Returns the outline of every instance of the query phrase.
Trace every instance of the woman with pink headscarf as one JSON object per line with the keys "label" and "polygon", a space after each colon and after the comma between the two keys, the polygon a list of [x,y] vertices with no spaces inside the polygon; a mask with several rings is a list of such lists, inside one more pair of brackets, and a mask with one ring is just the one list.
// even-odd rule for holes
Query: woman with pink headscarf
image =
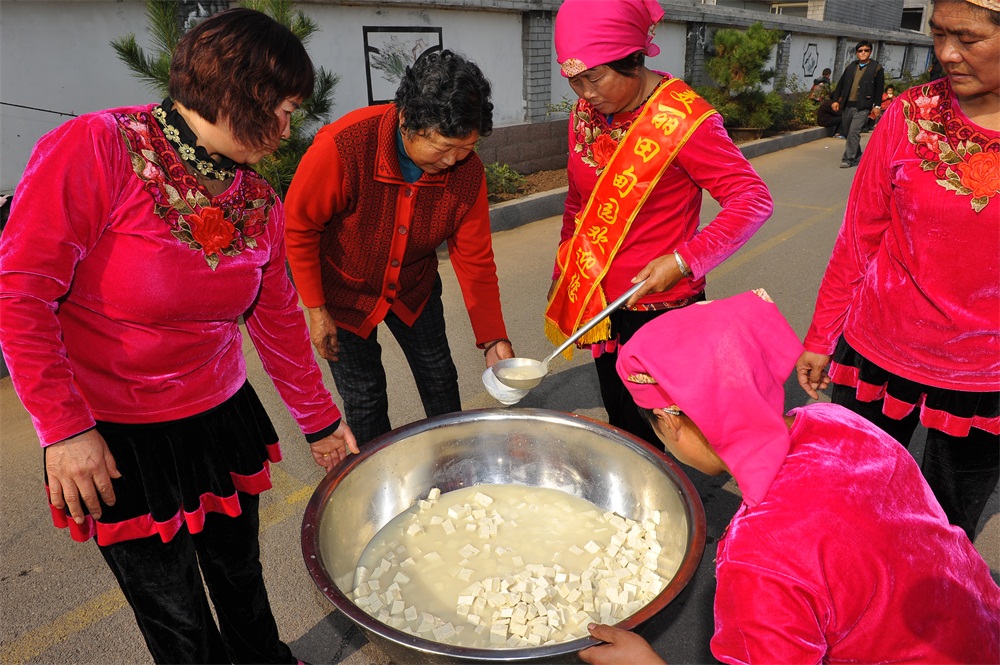
{"label": "woman with pink headscarf", "polygon": [[[822,402],[784,412],[784,386],[803,347],[777,307],[761,292],[749,292],[671,312],[642,328],[621,350],[616,369],[670,453],[682,462],[710,475],[731,473],[744,499],[719,543],[716,558],[715,632],[710,643],[713,655],[723,663],[815,663],[821,662],[1000,663],[1000,592],[986,564],[960,528],[951,526],[911,456],[892,437],[842,406]],[[608,626],[591,626],[592,635],[610,644],[586,649],[579,655],[587,663],[647,663],[660,661],[642,638]]]}
{"label": "woman with pink headscarf", "polygon": [[[568,190],[553,283],[546,312],[546,333],[558,344],[641,279],[646,281],[628,303],[582,337],[579,344],[592,350],[609,422],[657,444],[658,440],[641,417],[614,369],[617,349],[642,325],[667,311],[705,299],[705,275],[738,250],[772,213],[772,202],[766,186],[727,135],[720,115],[679,78],[645,67],[645,57],[660,53],[652,38],[663,12],[656,0],[564,0],[555,21],[555,46],[563,74],[578,97],[569,121]],[[723,208],[713,221],[699,230],[702,191],[706,189]]]}

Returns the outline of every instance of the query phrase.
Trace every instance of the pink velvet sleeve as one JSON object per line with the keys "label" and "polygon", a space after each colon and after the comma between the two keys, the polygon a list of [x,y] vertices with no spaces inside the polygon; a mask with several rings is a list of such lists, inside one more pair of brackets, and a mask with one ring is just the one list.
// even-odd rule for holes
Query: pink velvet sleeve
{"label": "pink velvet sleeve", "polygon": [[772,214],[773,204],[768,188],[725,131],[721,116],[716,114],[704,121],[678,154],[675,163],[686,171],[694,183],[706,191],[720,204],[722,209],[715,218],[689,241],[680,245],[677,250],[687,263],[695,278],[703,277],[741,248]]}
{"label": "pink velvet sleeve", "polygon": [[34,150],[16,190],[9,221],[0,237],[0,342],[16,391],[32,419],[42,445],[50,445],[94,426],[92,413],[74,383],[74,374],[62,341],[62,330],[56,314],[59,301],[70,289],[76,267],[96,243],[108,222],[112,203],[122,176],[112,157],[123,151],[111,115],[99,115],[73,120],[42,137]]}
{"label": "pink velvet sleeve", "polygon": [[263,272],[260,293],[252,308],[245,316],[247,330],[265,369],[286,405],[304,433],[315,433],[333,424],[341,415],[329,392],[324,385],[321,371],[315,359],[304,316],[298,305],[298,297],[286,273],[286,255],[284,247],[284,209],[279,201],[272,211],[268,231],[271,235],[271,257]]}
{"label": "pink velvet sleeve", "polygon": [[804,341],[805,350],[824,355],[831,355],[841,334],[856,292],[861,286],[872,257],[876,254],[891,221],[891,197],[892,187],[888,165],[892,138],[905,135],[906,130],[901,111],[901,103],[891,107],[880,120],[867,146],[851,187],[843,223],[837,238],[818,293],[813,319]]}

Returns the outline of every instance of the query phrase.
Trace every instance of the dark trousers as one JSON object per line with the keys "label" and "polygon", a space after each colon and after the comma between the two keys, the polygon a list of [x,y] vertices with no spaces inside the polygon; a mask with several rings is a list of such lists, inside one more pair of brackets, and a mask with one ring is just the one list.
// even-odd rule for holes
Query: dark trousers
{"label": "dark trousers", "polygon": [[[215,513],[207,514],[204,531],[192,535],[184,528],[165,544],[156,536],[99,547],[134,613],[139,628],[156,663],[297,663],[290,650],[280,639],[265,588],[259,556],[259,497],[240,493],[241,515],[234,518]],[[213,619],[205,589],[206,585],[218,617],[218,627]]]}
{"label": "dark trousers", "polygon": [[[967,437],[955,437],[934,429],[928,429],[924,454],[921,466],[922,473],[951,523],[962,528],[972,540],[988,499],[1000,480],[1000,437],[973,427]],[[856,388],[832,384],[831,401],[846,407],[878,426],[907,448],[919,421],[919,409],[914,409],[905,419],[895,420],[882,413],[883,400],[862,403],[856,397]]]}
{"label": "dark trousers", "polygon": [[843,109],[842,124],[845,132],[846,141],[845,150],[842,156],[842,160],[855,165],[859,162],[862,154],[860,143],[862,130],[867,122],[868,114],[871,110],[860,110],[856,107],[850,106]]}
{"label": "dark trousers", "polygon": [[[659,439],[648,422],[640,413],[634,400],[619,376],[615,367],[618,356],[617,350],[612,353],[605,352],[595,360],[603,402],[608,415],[608,422],[645,440],[662,450],[665,446]],[[645,324],[666,312],[662,311],[652,312],[619,310],[610,314],[612,340],[617,336],[619,347],[631,339],[634,334]]]}
{"label": "dark trousers", "polygon": [[[438,275],[427,304],[412,326],[408,326],[390,311],[383,321],[400,346],[412,372],[425,413],[429,417],[461,410],[458,375],[447,340],[442,299],[442,282]],[[359,444],[364,444],[391,430],[388,412],[387,380],[381,356],[382,351],[375,328],[366,340],[344,329],[338,329],[339,360],[329,363],[335,383],[343,401],[344,415]]]}

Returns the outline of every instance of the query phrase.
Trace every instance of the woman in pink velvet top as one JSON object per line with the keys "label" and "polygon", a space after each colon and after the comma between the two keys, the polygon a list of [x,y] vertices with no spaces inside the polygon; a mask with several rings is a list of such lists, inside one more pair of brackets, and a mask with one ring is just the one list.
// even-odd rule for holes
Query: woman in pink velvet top
{"label": "woman in pink velvet top", "polygon": [[813,320],[804,342],[805,350],[797,365],[799,383],[812,398],[832,382],[832,400],[864,416],[907,446],[919,421],[929,430],[921,469],[949,518],[973,539],[985,504],[1000,478],[1000,158],[1000,2],[996,0],[938,0],[930,22],[936,55],[948,76],[907,90],[889,105],[872,136],[851,189],[845,219],[820,288]]}
{"label": "woman in pink velvet top", "polygon": [[[272,188],[250,168],[288,137],[291,114],[313,91],[314,69],[300,41],[286,28],[260,12],[236,8],[203,20],[180,40],[170,65],[170,97],[159,104],[114,109],[83,115],[50,132],[38,142],[17,189],[10,218],[0,241],[0,342],[16,390],[35,425],[42,447],[52,519],[79,541],[94,539],[129,603],[154,661],[165,663],[296,663],[281,639],[267,598],[259,557],[258,495],[270,487],[270,464],[281,460],[277,434],[247,378],[239,321],[242,317],[263,365],[311,445],[314,461],[328,469],[358,447],[323,382],[285,265],[282,206]],[[219,619],[213,620],[206,585]]]}
{"label": "woman in pink velvet top", "polygon": [[[578,98],[569,121],[568,190],[547,320],[554,321],[553,297],[566,290],[572,298],[575,281],[565,276],[562,251],[575,233],[598,235],[585,212],[615,206],[619,219],[608,226],[613,240],[603,246],[615,248],[614,232],[627,222],[615,196],[632,181],[632,172],[650,159],[664,161],[658,178],[640,178],[634,188],[643,188],[644,198],[611,257],[603,248],[592,253],[607,264],[598,286],[605,303],[616,299],[643,278],[647,283],[618,311],[611,315],[609,333],[590,344],[609,422],[660,445],[615,372],[616,350],[642,325],[666,311],[704,299],[707,274],[744,245],[773,212],[769,190],[726,133],[722,118],[681,80],[645,67],[645,55],[654,56],[661,52],[651,39],[664,13],[657,0],[567,0],[560,6],[555,23],[555,46],[562,73]],[[702,197],[705,190],[721,205],[721,211],[706,226],[701,224]],[[646,112],[652,118],[652,131],[632,147],[627,135]],[[615,171],[622,173],[604,184],[616,187],[608,197],[597,191],[601,177]],[[708,109],[699,124],[689,119],[692,108]],[[571,262],[582,258],[579,250],[573,248]]]}
{"label": "woman in pink velvet top", "polygon": [[[910,454],[883,431],[843,407],[823,402],[785,411],[784,386],[803,348],[795,333],[763,291],[748,293],[672,311],[643,327],[620,351],[617,370],[670,453],[683,463],[710,475],[731,474],[742,494],[742,503],[719,543],[716,557],[715,630],[710,644],[713,655],[723,663],[1000,663],[1000,592],[987,565],[960,528],[950,525]],[[581,651],[582,660],[596,664],[661,662],[642,638],[614,627],[593,625],[590,633],[609,644]]]}

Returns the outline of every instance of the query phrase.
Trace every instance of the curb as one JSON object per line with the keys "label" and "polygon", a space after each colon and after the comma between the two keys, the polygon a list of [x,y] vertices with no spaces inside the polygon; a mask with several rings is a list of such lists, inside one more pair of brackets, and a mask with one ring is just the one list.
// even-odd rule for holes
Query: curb
{"label": "curb", "polygon": [[[510,230],[522,225],[550,217],[562,215],[568,187],[538,193],[519,199],[490,205],[491,231],[496,232]],[[764,138],[738,145],[745,158],[749,159],[831,136],[829,128],[815,127],[795,131],[773,137]]]}

